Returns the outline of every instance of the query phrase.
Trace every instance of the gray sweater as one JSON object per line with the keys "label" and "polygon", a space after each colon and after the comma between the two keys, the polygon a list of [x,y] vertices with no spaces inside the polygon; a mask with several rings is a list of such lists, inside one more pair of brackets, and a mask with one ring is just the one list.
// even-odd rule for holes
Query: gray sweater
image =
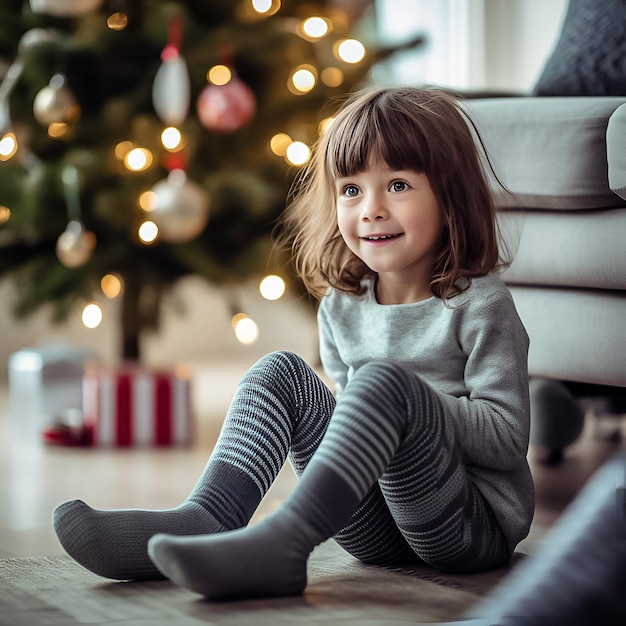
{"label": "gray sweater", "polygon": [[366,279],[367,292],[359,298],[333,289],[322,299],[318,313],[321,359],[325,372],[335,383],[338,396],[353,373],[363,364],[376,359],[389,359],[406,364],[436,391],[455,429],[457,443],[470,478],[488,501],[506,537],[511,551],[528,533],[534,510],[534,489],[527,458],[529,435],[529,400],[527,358],[529,339],[516,311],[511,294],[497,275],[473,279],[471,287],[461,294],[446,301],[436,297],[410,304],[380,305],[375,299],[373,279]]}

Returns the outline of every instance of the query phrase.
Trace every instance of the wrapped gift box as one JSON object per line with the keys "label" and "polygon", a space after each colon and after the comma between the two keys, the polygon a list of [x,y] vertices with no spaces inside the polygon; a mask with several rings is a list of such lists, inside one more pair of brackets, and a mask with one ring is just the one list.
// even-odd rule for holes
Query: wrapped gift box
{"label": "wrapped gift box", "polygon": [[55,423],[71,421],[80,413],[82,402],[82,381],[86,362],[96,362],[95,354],[64,344],[50,344],[38,347],[22,349],[10,355],[8,362],[9,396],[9,411],[11,418],[12,429],[16,436],[26,443],[41,443],[42,432]]}
{"label": "wrapped gift box", "polygon": [[167,372],[154,371],[131,365],[125,365],[116,369],[88,368],[83,376],[83,412],[84,428],[90,445],[119,447],[130,446],[182,446],[191,444],[192,435],[191,378],[181,367]]}

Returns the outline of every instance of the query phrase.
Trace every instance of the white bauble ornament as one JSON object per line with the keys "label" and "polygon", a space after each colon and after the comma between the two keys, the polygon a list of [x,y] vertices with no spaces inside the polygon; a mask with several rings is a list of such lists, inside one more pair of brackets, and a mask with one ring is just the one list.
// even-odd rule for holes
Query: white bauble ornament
{"label": "white bauble ornament", "polygon": [[158,116],[166,124],[172,126],[180,126],[187,116],[190,104],[190,80],[185,60],[173,49],[166,49],[162,55],[163,61],[157,71],[153,84],[152,93],[153,105]]}
{"label": "white bauble ornament", "polygon": [[159,237],[168,243],[181,243],[189,241],[200,235],[206,226],[209,215],[209,195],[200,185],[187,179],[186,173],[182,170],[176,169],[171,171],[167,178],[156,183],[151,190],[155,193],[155,199],[149,216],[157,225],[159,229]]}
{"label": "white bauble ornament", "polygon": [[86,230],[80,220],[71,220],[68,224],[65,231],[58,238],[56,246],[56,254],[62,264],[69,268],[79,267],[88,261],[92,253],[96,243],[96,238],[93,232]]}
{"label": "white bauble ornament", "polygon": [[38,28],[32,28],[24,33],[19,40],[18,48],[20,52],[25,52],[39,45],[54,42],[58,38],[57,31],[52,29]]}
{"label": "white bauble ornament", "polygon": [[252,118],[256,110],[256,102],[254,94],[250,88],[238,78],[234,77],[224,85],[207,85],[197,99],[197,111],[200,122],[208,129],[216,132],[225,133],[234,132],[249,122]]}
{"label": "white bauble ornament", "polygon": [[40,124],[47,126],[53,123],[68,122],[77,119],[80,110],[72,92],[67,85],[67,78],[62,74],[54,74],[50,80],[49,85],[41,89],[37,94],[33,103],[33,110],[35,117]]}
{"label": "white bauble ornament", "polygon": [[102,4],[103,0],[30,0],[30,6],[33,13],[44,14],[60,17],[75,17],[89,13],[96,10]]}

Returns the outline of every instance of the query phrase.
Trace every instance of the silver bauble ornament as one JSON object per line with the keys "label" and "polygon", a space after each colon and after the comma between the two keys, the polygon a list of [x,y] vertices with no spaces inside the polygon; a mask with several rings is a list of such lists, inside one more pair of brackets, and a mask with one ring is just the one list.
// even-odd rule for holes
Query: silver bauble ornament
{"label": "silver bauble ornament", "polygon": [[47,126],[53,123],[68,122],[78,118],[80,110],[72,92],[67,85],[67,78],[62,74],[55,74],[50,80],[49,85],[41,89],[35,97],[33,105],[33,111],[36,119],[40,124]]}
{"label": "silver bauble ornament", "polygon": [[171,171],[167,178],[155,184],[152,189],[155,195],[150,217],[159,228],[159,237],[168,243],[179,243],[189,241],[200,235],[206,226],[209,215],[209,195],[200,185],[188,179],[185,172],[179,168]]}
{"label": "silver bauble ornament", "polygon": [[92,253],[96,243],[96,238],[93,232],[86,230],[81,221],[77,220],[71,220],[68,224],[65,231],[59,236],[56,246],[56,254],[62,264],[69,268],[79,267],[88,261]]}
{"label": "silver bauble ornament", "polygon": [[19,41],[18,48],[21,53],[23,53],[37,46],[53,42],[57,40],[59,34],[53,29],[49,29],[37,27],[24,32]]}
{"label": "silver bauble ornament", "polygon": [[76,17],[96,10],[102,4],[103,0],[30,0],[30,6],[33,13],[46,14],[61,17]]}

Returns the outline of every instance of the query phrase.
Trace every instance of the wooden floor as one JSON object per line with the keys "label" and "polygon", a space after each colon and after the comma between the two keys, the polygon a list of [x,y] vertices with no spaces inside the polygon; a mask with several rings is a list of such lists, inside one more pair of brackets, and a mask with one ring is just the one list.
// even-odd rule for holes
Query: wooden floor
{"label": "wooden floor", "polygon": [[[81,448],[45,447],[37,441],[25,442],[14,436],[9,411],[8,390],[0,387],[0,558],[61,555],[63,551],[51,529],[51,512],[56,505],[67,499],[80,498],[97,508],[165,508],[179,504],[193,487],[210,453],[234,389],[248,364],[236,363],[196,367],[193,402],[197,427],[195,442],[190,449],[134,449],[112,450]],[[536,451],[532,450],[529,456],[536,484],[537,508],[530,536],[519,548],[532,553],[534,542],[543,535],[596,468],[624,444],[607,441],[596,436],[596,418],[588,415],[584,434],[568,451],[563,463],[556,467],[543,465],[536,460]],[[295,479],[289,467],[282,471],[254,517],[253,522],[277,507],[293,487]]]}

